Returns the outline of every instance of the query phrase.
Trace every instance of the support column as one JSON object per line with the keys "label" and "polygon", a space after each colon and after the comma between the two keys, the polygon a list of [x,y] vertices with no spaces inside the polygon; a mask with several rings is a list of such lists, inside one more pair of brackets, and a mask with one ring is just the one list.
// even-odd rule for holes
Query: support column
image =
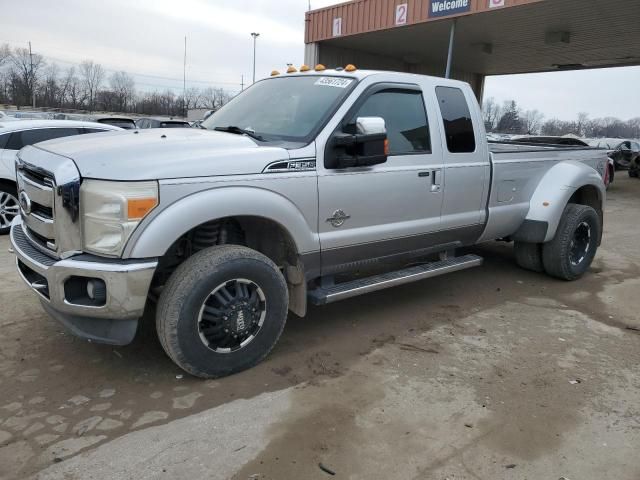
{"label": "support column", "polygon": [[456,27],[457,23],[457,19],[453,19],[451,26],[450,32],[450,36],[448,53],[446,70],[445,74],[445,78],[450,78],[452,65],[455,36]]}

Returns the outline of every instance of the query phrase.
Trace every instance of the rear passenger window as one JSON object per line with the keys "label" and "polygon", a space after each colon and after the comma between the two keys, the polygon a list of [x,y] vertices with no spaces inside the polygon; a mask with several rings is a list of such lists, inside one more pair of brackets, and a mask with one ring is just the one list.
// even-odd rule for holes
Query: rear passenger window
{"label": "rear passenger window", "polygon": [[463,92],[460,89],[451,87],[436,87],[436,94],[443,119],[448,150],[452,153],[467,153],[474,152],[476,148],[475,137],[469,107]]}
{"label": "rear passenger window", "polygon": [[416,153],[429,153],[431,149],[428,126],[425,108],[421,92],[411,90],[392,89],[381,91],[373,94],[366,99],[350,122],[355,123],[357,117],[382,117],[385,121],[390,155],[398,155]]}
{"label": "rear passenger window", "polygon": [[78,128],[45,128],[43,129],[37,129],[21,131],[12,133],[6,147],[7,149],[18,150],[26,146],[52,139],[69,136],[76,135],[79,133]]}
{"label": "rear passenger window", "polygon": [[7,133],[7,134],[0,135],[0,149],[4,149],[10,134]]}

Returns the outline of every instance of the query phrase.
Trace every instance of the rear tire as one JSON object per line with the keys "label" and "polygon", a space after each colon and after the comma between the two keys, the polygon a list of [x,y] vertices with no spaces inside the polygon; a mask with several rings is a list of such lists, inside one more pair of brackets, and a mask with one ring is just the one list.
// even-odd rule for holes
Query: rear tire
{"label": "rear tire", "polygon": [[537,243],[521,242],[516,241],[514,247],[516,262],[518,266],[526,270],[540,273],[544,271],[542,256],[542,245]]}
{"label": "rear tire", "polygon": [[11,223],[15,217],[19,214],[19,207],[17,191],[16,187],[8,183],[1,182],[0,185],[0,235],[6,235],[10,230]]}
{"label": "rear tire", "polygon": [[565,208],[554,239],[542,246],[542,254],[544,269],[548,275],[564,280],[571,281],[580,278],[590,267],[597,250],[602,228],[598,214],[592,207],[575,204],[568,204]]}
{"label": "rear tire", "polygon": [[192,375],[203,378],[216,378],[236,373],[254,366],[266,357],[278,340],[285,325],[288,309],[288,289],[284,278],[276,265],[268,258],[260,253],[243,246],[222,245],[208,248],[195,254],[178,267],[170,278],[159,299],[156,317],[156,328],[162,345],[169,357],[181,368]]}

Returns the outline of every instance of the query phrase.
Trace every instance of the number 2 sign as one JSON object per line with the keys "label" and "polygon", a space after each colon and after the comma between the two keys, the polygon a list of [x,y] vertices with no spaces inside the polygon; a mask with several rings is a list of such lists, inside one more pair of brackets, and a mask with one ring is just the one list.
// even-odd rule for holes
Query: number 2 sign
{"label": "number 2 sign", "polygon": [[403,25],[407,23],[408,4],[407,3],[403,3],[396,6],[395,23],[395,25]]}

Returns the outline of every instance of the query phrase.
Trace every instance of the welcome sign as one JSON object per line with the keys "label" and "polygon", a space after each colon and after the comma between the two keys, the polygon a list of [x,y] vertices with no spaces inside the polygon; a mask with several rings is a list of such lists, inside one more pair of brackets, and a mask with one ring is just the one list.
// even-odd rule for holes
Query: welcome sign
{"label": "welcome sign", "polygon": [[429,17],[441,17],[470,11],[471,5],[471,0],[430,0],[430,6]]}

